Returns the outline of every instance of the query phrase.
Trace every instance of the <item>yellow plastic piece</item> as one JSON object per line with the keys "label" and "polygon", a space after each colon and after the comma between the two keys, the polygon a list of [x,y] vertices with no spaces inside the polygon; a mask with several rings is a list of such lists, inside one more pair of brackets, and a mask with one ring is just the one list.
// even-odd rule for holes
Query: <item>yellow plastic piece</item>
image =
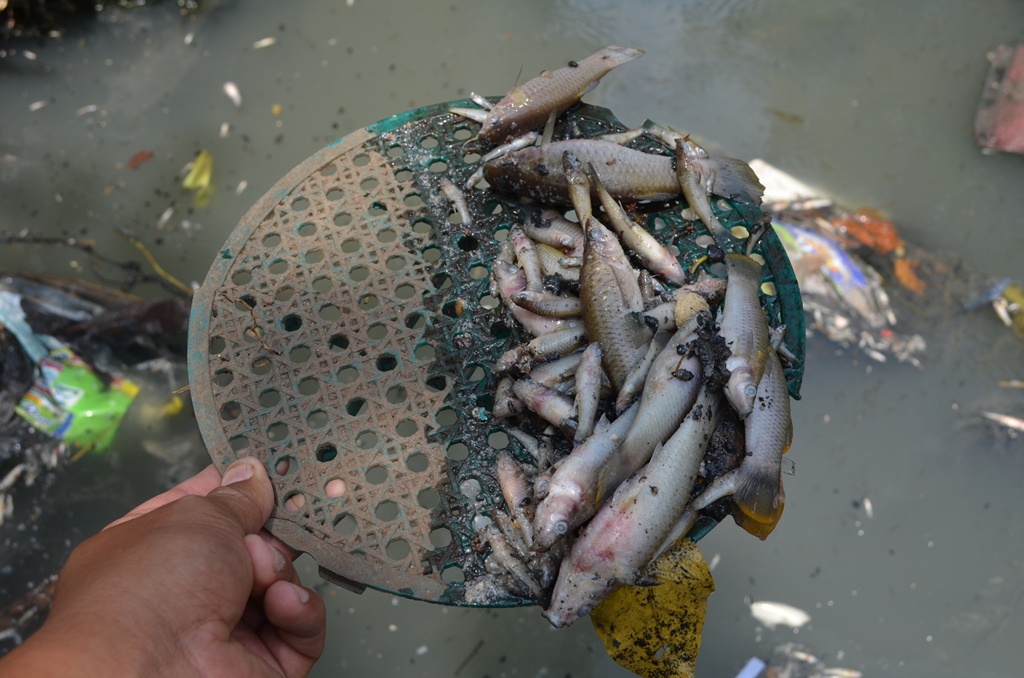
{"label": "yellow plastic piece", "polygon": [[202,207],[206,206],[209,202],[212,191],[212,173],[213,161],[212,156],[207,150],[202,150],[192,163],[192,167],[181,182],[184,189],[195,191],[194,201],[196,205]]}
{"label": "yellow plastic piece", "polygon": [[652,586],[621,587],[591,612],[591,620],[608,653],[618,664],[644,678],[669,678],[692,677],[701,642],[707,599],[715,588],[713,579],[703,556],[696,544],[688,539],[682,539],[674,548],[652,564],[649,572],[660,584]]}

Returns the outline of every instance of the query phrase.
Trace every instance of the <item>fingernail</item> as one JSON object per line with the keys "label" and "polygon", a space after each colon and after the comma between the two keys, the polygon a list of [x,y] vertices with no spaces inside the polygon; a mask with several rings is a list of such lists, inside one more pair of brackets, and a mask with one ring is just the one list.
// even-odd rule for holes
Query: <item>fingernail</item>
{"label": "fingernail", "polygon": [[284,555],[280,551],[275,548],[271,547],[274,553],[275,570],[279,572],[284,570],[287,564],[287,560]]}
{"label": "fingernail", "polygon": [[304,604],[308,603],[310,599],[309,591],[304,588],[305,587],[296,586],[298,596],[301,603]]}
{"label": "fingernail", "polygon": [[237,461],[230,465],[226,470],[223,476],[221,485],[225,486],[252,478],[254,471],[252,463],[248,458],[244,458]]}

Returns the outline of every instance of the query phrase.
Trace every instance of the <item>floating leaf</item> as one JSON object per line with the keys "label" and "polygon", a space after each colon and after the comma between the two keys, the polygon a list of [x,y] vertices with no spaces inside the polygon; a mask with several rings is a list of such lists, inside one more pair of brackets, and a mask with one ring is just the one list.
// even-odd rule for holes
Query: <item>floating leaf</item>
{"label": "floating leaf", "polygon": [[194,199],[197,206],[203,207],[208,204],[211,193],[212,167],[213,163],[212,156],[208,151],[202,150],[192,163],[191,168],[182,181],[183,188],[195,191]]}
{"label": "floating leaf", "polygon": [[683,539],[675,548],[653,563],[648,574],[661,583],[654,586],[622,587],[613,593],[591,613],[591,620],[609,654],[618,664],[644,678],[673,678],[693,676],[705,618],[707,597],[714,591],[714,583],[706,562],[697,545],[688,539]]}

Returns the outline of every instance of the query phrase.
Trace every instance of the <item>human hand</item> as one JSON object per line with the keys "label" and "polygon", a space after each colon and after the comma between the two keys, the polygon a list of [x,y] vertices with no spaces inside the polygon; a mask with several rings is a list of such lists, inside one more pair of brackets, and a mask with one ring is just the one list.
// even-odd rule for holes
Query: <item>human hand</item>
{"label": "human hand", "polygon": [[212,466],[173,489],[141,505],[77,547],[61,573],[49,619],[39,631],[0,663],[0,675],[66,675],[72,670],[78,675],[160,676],[305,676],[323,650],[325,635],[325,606],[317,593],[301,586],[290,551],[261,529],[274,505],[273,488],[260,461],[244,457],[227,468],[223,480]]}

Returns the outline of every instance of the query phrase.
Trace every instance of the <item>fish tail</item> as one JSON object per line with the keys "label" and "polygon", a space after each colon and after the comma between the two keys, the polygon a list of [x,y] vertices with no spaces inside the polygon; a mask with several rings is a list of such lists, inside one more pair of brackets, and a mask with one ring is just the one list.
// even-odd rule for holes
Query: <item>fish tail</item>
{"label": "fish tail", "polygon": [[623,46],[611,45],[603,48],[594,55],[610,61],[617,66],[630,62],[645,54],[645,50]]}
{"label": "fish tail", "polygon": [[781,516],[784,506],[784,493],[781,480],[781,470],[778,466],[770,467],[752,466],[746,469],[741,467],[736,490],[733,499],[740,511],[751,520],[774,527]]}
{"label": "fish tail", "polygon": [[744,203],[761,205],[763,193],[765,189],[749,164],[742,160],[731,158],[709,158],[697,161],[704,164],[708,175],[714,177],[711,191],[715,194]]}

